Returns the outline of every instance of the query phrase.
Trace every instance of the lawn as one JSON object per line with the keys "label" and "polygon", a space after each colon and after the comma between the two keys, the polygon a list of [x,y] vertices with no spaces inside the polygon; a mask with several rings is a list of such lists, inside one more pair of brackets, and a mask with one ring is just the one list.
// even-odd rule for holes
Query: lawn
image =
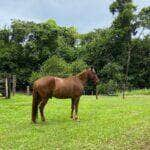
{"label": "lawn", "polygon": [[63,149],[64,150],[72,149],[70,150],[95,149],[102,149],[106,150],[113,149],[150,149],[150,95],[129,95],[124,101],[121,97],[113,96],[101,96],[97,101],[94,96],[83,96],[80,101],[79,110],[80,122],[73,121],[69,118],[70,116],[70,100],[63,100],[53,99],[49,101],[46,107],[45,113],[47,121],[44,123],[40,120],[40,116],[39,116],[37,125],[31,123],[30,119],[31,113],[31,107],[32,97],[24,95],[18,94],[10,99],[11,100],[0,99],[0,150],[11,149],[24,149],[28,150],[33,149],[46,149],[51,150],[55,149],[59,150]]}

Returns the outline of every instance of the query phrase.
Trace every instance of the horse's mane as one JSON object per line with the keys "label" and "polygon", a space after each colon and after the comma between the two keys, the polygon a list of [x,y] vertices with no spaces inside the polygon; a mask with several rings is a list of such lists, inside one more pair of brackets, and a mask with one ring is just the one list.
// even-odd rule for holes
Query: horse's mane
{"label": "horse's mane", "polygon": [[84,74],[86,74],[84,73],[88,70],[84,69],[83,71],[75,75],[76,76],[80,76]]}
{"label": "horse's mane", "polygon": [[85,81],[87,80],[87,70],[86,69],[76,75],[74,76],[76,77],[80,80],[84,82]]}

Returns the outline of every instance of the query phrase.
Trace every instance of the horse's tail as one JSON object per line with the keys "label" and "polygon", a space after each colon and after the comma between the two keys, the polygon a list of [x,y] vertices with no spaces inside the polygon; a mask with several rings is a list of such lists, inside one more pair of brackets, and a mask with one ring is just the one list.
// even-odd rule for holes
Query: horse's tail
{"label": "horse's tail", "polygon": [[38,102],[39,104],[38,97],[39,97],[38,92],[34,87],[33,89],[33,96],[32,109],[32,120],[35,124],[36,123],[36,119],[38,115]]}

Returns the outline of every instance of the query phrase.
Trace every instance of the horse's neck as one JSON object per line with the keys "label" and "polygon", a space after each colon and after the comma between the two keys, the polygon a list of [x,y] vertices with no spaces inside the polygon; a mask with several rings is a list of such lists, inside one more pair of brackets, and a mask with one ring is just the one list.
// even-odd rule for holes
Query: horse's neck
{"label": "horse's neck", "polygon": [[87,73],[85,72],[83,72],[76,75],[76,76],[81,82],[83,86],[85,86],[87,81]]}

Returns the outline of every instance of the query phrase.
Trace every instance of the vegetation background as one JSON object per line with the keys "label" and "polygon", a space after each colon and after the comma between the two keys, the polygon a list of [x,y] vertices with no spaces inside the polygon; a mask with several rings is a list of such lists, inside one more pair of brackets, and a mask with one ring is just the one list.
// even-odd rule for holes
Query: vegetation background
{"label": "vegetation background", "polygon": [[[96,70],[101,82],[98,88],[100,92],[106,94],[113,93],[122,88],[123,83],[125,82],[125,78],[127,65],[127,61],[130,55],[130,61],[128,62],[129,70],[127,74],[129,74],[127,82],[128,82],[128,88],[134,89],[137,88],[150,88],[150,35],[141,36],[141,31],[150,30],[150,8],[149,6],[142,9],[140,13],[137,14],[136,7],[131,0],[115,0],[110,6],[110,11],[115,17],[110,27],[102,29],[96,29],[86,34],[82,34],[78,33],[75,27],[63,27],[58,25],[54,20],[50,19],[45,22],[37,23],[30,21],[12,20],[10,27],[4,27],[0,28],[0,75],[14,74],[17,75],[17,89],[26,88],[27,85],[32,85],[33,81],[43,75],[54,75],[64,77],[78,73],[88,66],[94,66]],[[95,88],[89,85],[87,89],[93,90]]]}

